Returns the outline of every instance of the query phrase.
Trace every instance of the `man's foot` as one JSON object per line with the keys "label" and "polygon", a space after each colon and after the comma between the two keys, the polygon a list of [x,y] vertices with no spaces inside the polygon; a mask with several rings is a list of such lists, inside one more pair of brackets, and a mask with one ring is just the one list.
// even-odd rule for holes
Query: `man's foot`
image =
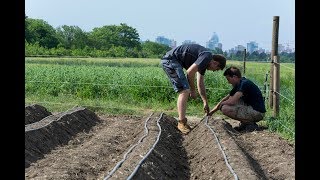
{"label": "man's foot", "polygon": [[259,129],[259,127],[256,123],[252,122],[248,123],[250,122],[243,123],[245,122],[241,122],[238,127],[234,127],[235,130],[240,131],[254,131],[258,129]]}
{"label": "man's foot", "polygon": [[187,124],[187,119],[186,118],[183,120],[179,120],[178,122],[178,126],[177,127],[183,134],[187,134],[191,131],[191,127]]}
{"label": "man's foot", "polygon": [[186,123],[185,126],[191,131],[192,128]]}

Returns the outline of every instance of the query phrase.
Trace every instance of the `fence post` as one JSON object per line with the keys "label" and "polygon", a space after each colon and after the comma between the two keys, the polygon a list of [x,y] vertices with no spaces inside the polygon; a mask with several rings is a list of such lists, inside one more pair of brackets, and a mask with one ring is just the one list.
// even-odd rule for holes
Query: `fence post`
{"label": "fence post", "polygon": [[280,101],[279,103],[280,87],[280,61],[278,56],[274,56],[274,70],[273,74],[274,72],[273,78],[274,76],[274,82],[273,87],[274,85],[273,102],[274,103],[273,110],[273,116],[274,118],[278,117],[279,113]]}
{"label": "fence post", "polygon": [[268,83],[267,84],[269,73],[270,72],[266,72],[265,76],[264,87],[264,103],[266,104],[267,99],[268,101],[269,96]]}
{"label": "fence post", "polygon": [[271,59],[270,74],[270,90],[271,92],[269,98],[269,105],[271,109],[273,106],[273,94],[274,89],[273,84],[274,84],[273,69],[274,64],[273,66],[274,59],[273,61],[274,56],[278,56],[278,41],[279,23],[279,16],[274,16],[273,19],[273,24],[272,41]]}
{"label": "fence post", "polygon": [[246,66],[246,49],[244,49],[243,63],[243,75],[245,75],[245,70],[246,68],[245,64]]}

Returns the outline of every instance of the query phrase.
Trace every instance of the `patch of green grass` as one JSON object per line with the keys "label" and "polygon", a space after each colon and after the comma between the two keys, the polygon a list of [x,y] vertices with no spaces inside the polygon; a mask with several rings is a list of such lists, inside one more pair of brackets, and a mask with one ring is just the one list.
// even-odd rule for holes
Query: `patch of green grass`
{"label": "patch of green grass", "polygon": [[[98,58],[26,58],[25,63],[25,99],[27,104],[34,103],[40,104],[46,107],[49,111],[56,112],[65,111],[75,106],[84,106],[98,113],[113,114],[121,114],[138,115],[151,112],[164,112],[169,115],[176,117],[177,113],[176,105],[177,97],[167,76],[159,65],[161,59],[119,58],[110,59]],[[271,121],[273,109],[267,108],[266,118],[263,122],[268,126],[270,130],[277,132],[287,139],[294,141],[294,133],[295,120],[294,105],[295,91],[294,64],[286,63],[281,66],[280,79],[281,94],[280,103],[280,113],[276,120]],[[231,86],[226,80],[223,75],[223,71],[207,71],[205,75],[205,83],[210,109],[222,98],[230,92]],[[246,67],[244,76],[250,79],[258,85],[262,91],[265,98],[269,97],[268,91],[270,63],[260,62],[246,62]],[[187,116],[195,116],[201,118],[205,115],[202,108],[203,104],[199,95],[196,100],[189,100],[187,108]],[[227,61],[227,66],[236,65],[244,72],[243,62],[237,61]]]}

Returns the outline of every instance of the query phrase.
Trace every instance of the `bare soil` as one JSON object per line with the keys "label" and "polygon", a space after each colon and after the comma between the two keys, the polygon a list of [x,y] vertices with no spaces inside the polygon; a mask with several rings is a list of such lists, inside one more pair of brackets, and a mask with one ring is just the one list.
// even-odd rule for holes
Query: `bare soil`
{"label": "bare soil", "polygon": [[[66,112],[56,113],[50,113],[43,111],[43,107],[33,105],[33,108],[28,107],[28,116],[33,118],[32,122],[29,117],[25,125],[25,179],[140,179],[249,179],[289,179],[295,179],[295,156],[294,145],[262,127],[252,132],[238,132],[232,128],[237,126],[238,122],[231,119],[224,119],[224,117],[189,118],[188,122],[193,129],[188,135],[182,135],[176,128],[177,122],[175,118],[162,113],[151,113],[145,116],[124,116],[98,115],[85,108],[77,107]],[[37,117],[31,113],[38,113]]]}

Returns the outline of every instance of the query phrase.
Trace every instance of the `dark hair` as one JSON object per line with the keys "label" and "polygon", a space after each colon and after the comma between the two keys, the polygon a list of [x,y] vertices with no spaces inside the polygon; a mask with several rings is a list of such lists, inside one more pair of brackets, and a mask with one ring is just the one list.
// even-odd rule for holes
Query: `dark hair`
{"label": "dark hair", "polygon": [[241,73],[239,69],[240,68],[234,67],[236,66],[232,66],[228,68],[224,71],[223,75],[225,76],[229,76],[231,77],[235,75],[236,76],[240,78],[242,77]]}
{"label": "dark hair", "polygon": [[225,68],[226,64],[226,58],[221,54],[214,54],[213,56],[213,60],[219,62],[219,66],[221,70]]}

